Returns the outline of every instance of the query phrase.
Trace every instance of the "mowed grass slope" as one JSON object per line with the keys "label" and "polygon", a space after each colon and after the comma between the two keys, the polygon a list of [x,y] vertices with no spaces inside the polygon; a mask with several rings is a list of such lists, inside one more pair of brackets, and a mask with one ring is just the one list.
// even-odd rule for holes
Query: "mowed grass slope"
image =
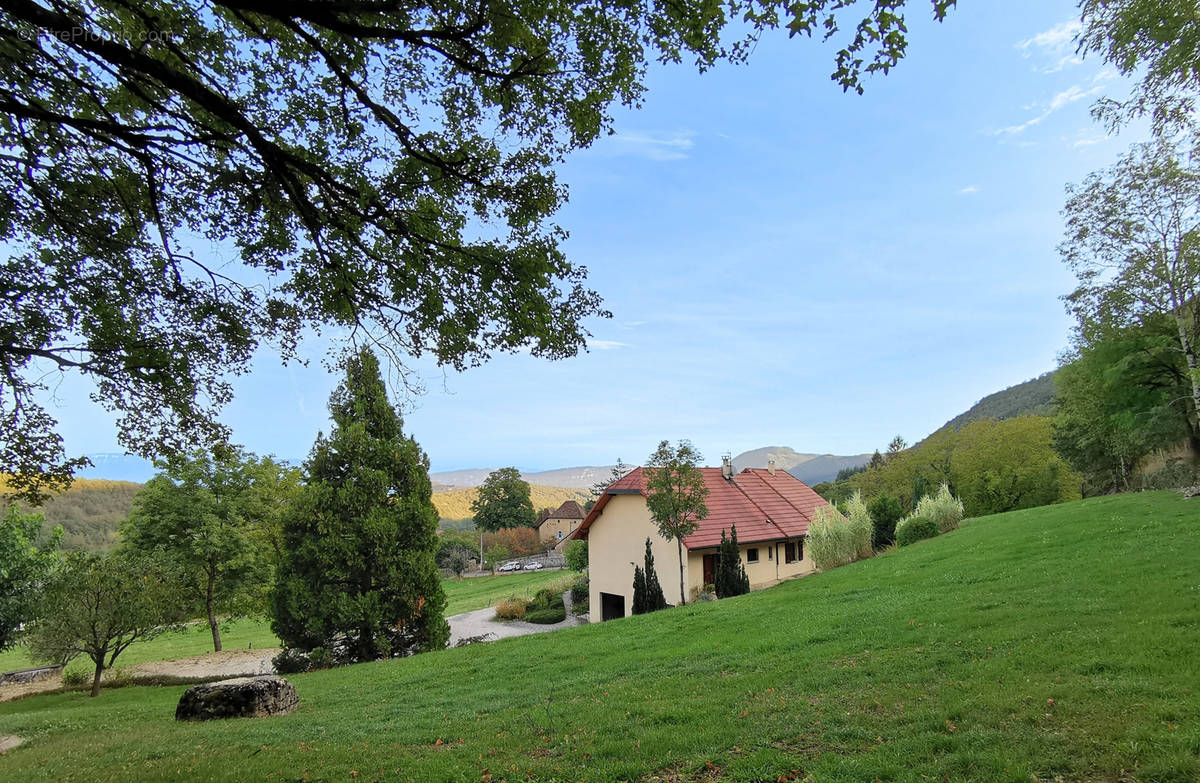
{"label": "mowed grass slope", "polygon": [[1155,493],[1097,499],[973,520],[959,531],[868,561],[750,595],[604,624],[294,677],[302,701],[300,711],[282,718],[181,724],[172,719],[182,687],[118,689],[93,699],[71,693],[0,704],[0,732],[25,736],[29,742],[0,758],[0,780],[353,780],[476,781],[524,780],[921,781],[1193,781],[1200,778],[1200,501]]}

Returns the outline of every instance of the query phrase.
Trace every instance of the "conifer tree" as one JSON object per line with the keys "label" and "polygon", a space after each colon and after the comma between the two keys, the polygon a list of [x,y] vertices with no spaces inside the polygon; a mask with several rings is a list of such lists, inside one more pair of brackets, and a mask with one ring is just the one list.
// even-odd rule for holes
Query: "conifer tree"
{"label": "conifer tree", "polygon": [[631,614],[636,615],[646,613],[647,598],[646,591],[646,581],[644,572],[640,566],[634,564],[633,598],[632,601]]}
{"label": "conifer tree", "polygon": [[667,607],[664,593],[656,573],[651,546],[651,540],[648,536],[645,545],[645,555],[643,572],[645,580],[646,598],[646,611],[656,611]]}
{"label": "conifer tree", "polygon": [[450,632],[443,615],[445,600],[436,563],[438,515],[432,503],[427,458],[415,441],[401,432],[402,422],[388,400],[375,355],[365,349],[346,360],[346,379],[332,394],[329,406],[335,424],[329,438],[319,435],[305,467],[306,485],[284,519],[282,556],[272,601],[272,628],[287,647],[307,652],[322,647],[337,664],[406,655],[445,647]]}
{"label": "conifer tree", "polygon": [[632,614],[641,614],[665,609],[667,605],[663,591],[655,570],[650,538],[648,537],[645,544],[644,566],[635,565],[634,582],[634,591],[632,609]]}
{"label": "conifer tree", "polygon": [[750,590],[749,580],[741,559],[736,531],[736,525],[732,525],[728,539],[722,529],[721,539],[714,577],[714,587],[719,599],[745,594]]}

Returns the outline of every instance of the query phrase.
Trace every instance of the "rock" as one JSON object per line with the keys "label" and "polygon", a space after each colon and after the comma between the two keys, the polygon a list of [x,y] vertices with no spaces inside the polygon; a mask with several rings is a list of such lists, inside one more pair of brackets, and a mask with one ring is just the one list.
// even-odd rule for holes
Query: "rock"
{"label": "rock", "polygon": [[1195,497],[1200,496],[1200,485],[1197,485],[1180,490],[1184,497],[1189,499]]}
{"label": "rock", "polygon": [[188,689],[180,700],[176,713],[176,720],[205,720],[238,717],[266,717],[291,713],[298,705],[299,699],[293,684],[281,677],[268,675],[233,679],[219,682],[196,685]]}
{"label": "rock", "polygon": [[23,741],[21,737],[13,735],[4,735],[0,737],[0,756],[12,749],[20,745]]}

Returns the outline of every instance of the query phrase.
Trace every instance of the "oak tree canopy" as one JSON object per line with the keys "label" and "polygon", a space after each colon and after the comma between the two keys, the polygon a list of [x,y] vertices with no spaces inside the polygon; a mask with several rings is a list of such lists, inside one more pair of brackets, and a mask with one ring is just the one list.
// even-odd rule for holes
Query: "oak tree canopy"
{"label": "oak tree canopy", "polygon": [[[837,41],[834,81],[860,93],[863,75],[890,70],[906,52],[905,0],[784,2],[769,0],[636,0],[620,4],[564,0],[214,0],[1,0],[0,5],[0,238],[6,251],[0,263],[0,471],[14,476],[9,488],[30,499],[65,481],[85,460],[68,456],[47,401],[59,372],[81,373],[96,383],[95,401],[118,415],[119,442],[141,456],[168,456],[227,436],[217,416],[257,347],[270,344],[288,361],[302,338],[324,328],[347,347],[371,343],[403,371],[405,359],[427,356],[458,370],[520,347],[547,359],[572,356],[585,347],[587,318],[606,315],[585,274],[561,249],[566,233],[552,218],[568,196],[554,169],[567,152],[588,145],[609,128],[611,107],[639,103],[649,62],[690,62],[700,69],[745,58],[759,35],[774,28]],[[934,16],[943,17],[955,0],[932,0]]]}

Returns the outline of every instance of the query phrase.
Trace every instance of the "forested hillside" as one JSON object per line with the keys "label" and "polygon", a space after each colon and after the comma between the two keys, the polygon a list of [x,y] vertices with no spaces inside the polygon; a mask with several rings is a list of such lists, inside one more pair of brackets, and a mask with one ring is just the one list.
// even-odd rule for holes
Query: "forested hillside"
{"label": "forested hillside", "polygon": [[[479,494],[476,488],[436,488],[432,500],[438,511],[439,517],[445,520],[461,520],[472,517],[471,504]],[[535,509],[551,508],[556,509],[566,500],[574,500],[584,504],[591,496],[587,490],[536,485],[530,485],[531,500]]]}
{"label": "forested hillside", "polygon": [[1055,392],[1054,377],[1057,371],[1049,371],[1037,377],[984,397],[969,409],[950,420],[941,429],[958,428],[972,422],[987,419],[1002,420],[1026,415],[1049,416],[1053,415],[1053,400]]}
{"label": "forested hillside", "polygon": [[64,528],[64,547],[69,549],[106,550],[115,545],[117,524],[129,515],[134,497],[143,485],[131,482],[99,479],[76,479],[70,489],[49,499],[40,508],[32,509],[22,504],[23,511],[40,511],[44,517],[43,533],[47,535],[56,525]]}

